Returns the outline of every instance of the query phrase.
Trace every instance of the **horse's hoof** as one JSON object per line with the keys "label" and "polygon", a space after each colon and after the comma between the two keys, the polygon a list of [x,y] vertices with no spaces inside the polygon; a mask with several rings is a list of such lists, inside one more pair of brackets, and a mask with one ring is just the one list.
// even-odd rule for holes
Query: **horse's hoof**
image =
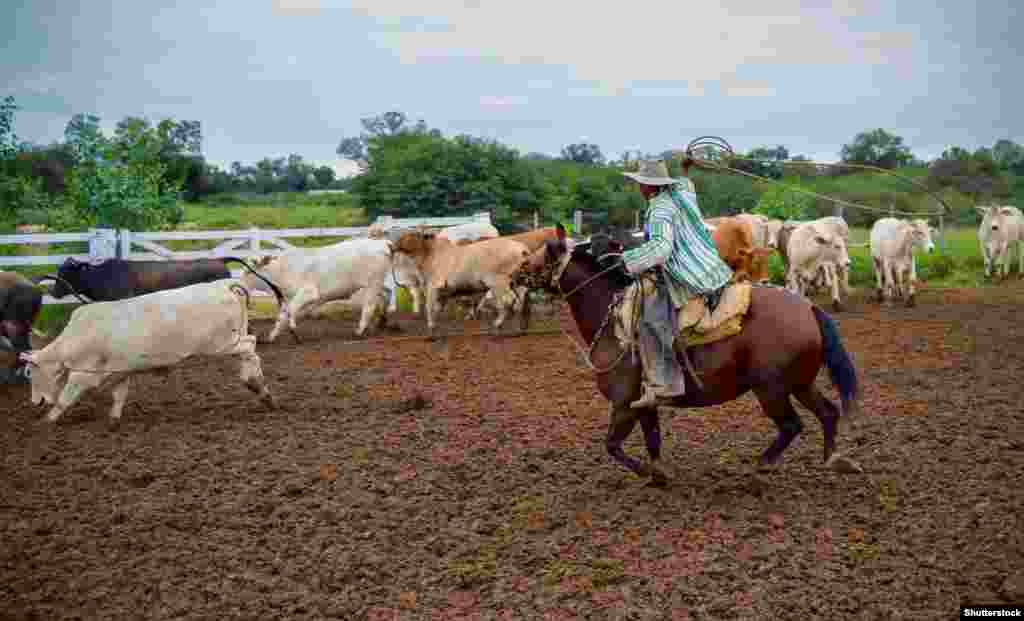
{"label": "horse's hoof", "polygon": [[106,428],[108,432],[117,432],[120,428],[120,418],[114,419],[109,417],[106,422]]}

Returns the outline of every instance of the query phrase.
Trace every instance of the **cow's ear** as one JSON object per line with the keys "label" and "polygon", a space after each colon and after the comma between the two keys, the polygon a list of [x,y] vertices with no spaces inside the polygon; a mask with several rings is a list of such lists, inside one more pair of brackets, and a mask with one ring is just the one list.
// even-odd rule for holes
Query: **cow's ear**
{"label": "cow's ear", "polygon": [[1003,207],[1000,209],[1000,213],[1004,215],[1010,216],[1014,215],[1014,212],[1012,207]]}
{"label": "cow's ear", "polygon": [[556,233],[557,237],[560,241],[564,241],[566,237],[566,231],[564,227],[561,222],[558,222],[556,226]]}
{"label": "cow's ear", "polygon": [[990,208],[986,206],[975,206],[976,210],[983,215],[987,215],[988,213]]}

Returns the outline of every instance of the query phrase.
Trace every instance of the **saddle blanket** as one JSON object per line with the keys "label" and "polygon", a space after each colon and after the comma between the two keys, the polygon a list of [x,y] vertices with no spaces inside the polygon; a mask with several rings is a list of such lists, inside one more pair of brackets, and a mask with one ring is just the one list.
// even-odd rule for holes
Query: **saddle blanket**
{"label": "saddle blanket", "polygon": [[[727,285],[714,312],[710,312],[701,297],[690,298],[685,306],[679,310],[676,339],[683,342],[679,345],[688,346],[710,343],[735,335],[742,331],[744,318],[749,310],[752,286],[751,282],[741,282]],[[630,287],[625,293],[622,301],[615,312],[615,329],[617,337],[624,346],[630,346],[636,342],[639,320],[642,310],[641,290],[643,297],[653,296],[654,292],[654,282],[645,279],[640,287]]]}

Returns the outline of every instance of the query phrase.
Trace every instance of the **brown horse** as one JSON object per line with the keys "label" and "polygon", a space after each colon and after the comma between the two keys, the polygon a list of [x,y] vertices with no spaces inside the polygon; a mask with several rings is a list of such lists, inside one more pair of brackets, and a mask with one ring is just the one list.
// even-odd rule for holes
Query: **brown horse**
{"label": "brown horse", "polygon": [[[703,384],[699,388],[687,370],[687,393],[664,405],[683,408],[719,405],[753,390],[765,412],[778,426],[777,438],[759,457],[760,467],[773,466],[802,428],[802,422],[790,400],[791,395],[816,415],[824,430],[824,461],[832,457],[839,418],[851,415],[858,407],[859,391],[857,374],[830,316],[806,299],[779,287],[754,286],[744,326],[740,334],[688,350]],[[598,389],[610,402],[610,424],[605,446],[612,458],[640,476],[651,476],[651,485],[664,486],[668,479],[660,465],[661,439],[657,408],[631,409],[629,404],[641,395],[641,369],[638,361],[623,351],[607,318],[617,295],[631,280],[603,268],[588,242],[569,248],[564,229],[558,225],[559,239],[534,252],[513,277],[513,283],[545,288],[560,294],[568,303],[580,334],[591,346],[591,362],[597,372]],[[622,445],[639,420],[651,462],[647,467],[624,453]],[[815,379],[824,364],[841,396],[842,411],[815,386]]]}

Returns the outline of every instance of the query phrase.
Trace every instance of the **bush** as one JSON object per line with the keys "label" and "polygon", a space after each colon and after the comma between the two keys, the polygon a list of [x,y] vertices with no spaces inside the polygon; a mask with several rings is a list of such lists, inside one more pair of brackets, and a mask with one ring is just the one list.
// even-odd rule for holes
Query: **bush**
{"label": "bush", "polygon": [[761,196],[752,213],[761,214],[773,219],[788,220],[797,220],[809,217],[811,209],[814,204],[814,199],[810,196],[782,185],[773,184]]}

